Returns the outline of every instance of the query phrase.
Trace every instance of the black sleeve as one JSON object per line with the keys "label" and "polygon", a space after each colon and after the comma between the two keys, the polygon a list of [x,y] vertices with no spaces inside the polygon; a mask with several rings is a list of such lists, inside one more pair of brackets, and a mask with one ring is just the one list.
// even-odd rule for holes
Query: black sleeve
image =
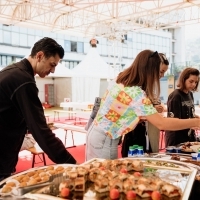
{"label": "black sleeve", "polygon": [[179,119],[183,118],[181,116],[181,98],[178,94],[174,93],[173,93],[169,95],[167,103],[168,117],[170,117],[170,113],[173,113],[174,117],[175,118],[179,118]]}
{"label": "black sleeve", "polygon": [[38,97],[38,90],[35,84],[33,83],[29,83],[25,85],[24,85],[18,89],[15,93],[13,97],[13,101],[17,108],[19,108],[21,113],[25,120],[27,125],[27,127],[32,134],[34,138],[39,145],[52,161],[56,163],[68,163],[75,164],[76,162],[72,155],[68,152],[60,139],[56,137],[54,133],[50,130],[46,122],[42,105]]}

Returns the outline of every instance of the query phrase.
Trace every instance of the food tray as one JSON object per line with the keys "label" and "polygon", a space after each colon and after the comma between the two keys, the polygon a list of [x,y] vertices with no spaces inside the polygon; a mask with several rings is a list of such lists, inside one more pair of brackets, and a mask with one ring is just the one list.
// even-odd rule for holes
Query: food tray
{"label": "food tray", "polygon": [[[173,184],[178,186],[182,189],[183,193],[182,197],[177,199],[185,200],[189,198],[190,193],[194,180],[197,171],[196,169],[181,162],[167,160],[168,163],[172,163],[178,166],[180,166],[180,170],[179,168],[171,168],[163,166],[163,167],[158,166],[158,167],[153,166],[149,166],[145,167],[148,169],[151,168],[155,168],[158,172],[166,178],[166,175],[170,175],[171,179],[176,183]],[[62,199],[57,197],[44,194],[38,193],[38,190],[36,191],[31,192],[23,196],[27,199],[41,199],[45,200],[45,199],[49,200],[50,199]],[[43,167],[37,167],[15,175],[8,178],[3,181],[0,182],[1,186],[2,185],[8,181],[8,180],[14,178],[12,177],[18,176],[22,174],[28,173],[28,172],[40,169],[43,169],[49,166],[45,166]],[[130,159],[139,159],[145,162],[148,160],[157,161],[166,161],[165,159],[151,158],[127,158]],[[101,162],[105,160],[106,159],[93,159],[91,160],[86,162],[81,165],[83,165],[92,163],[96,161]],[[61,164],[59,165],[52,165],[55,167],[61,166],[66,167],[70,166],[77,167],[78,165]],[[9,200],[13,200],[18,199],[15,197],[11,197],[10,195]],[[179,180],[174,181],[173,179],[177,177],[179,177]],[[104,197],[99,199],[105,199],[105,194],[104,193]],[[106,198],[107,199],[109,194],[107,193],[106,192],[107,197]],[[7,197],[3,198],[1,198],[7,200]],[[82,198],[77,198],[80,199]],[[141,199],[143,198],[138,198]],[[170,198],[165,198],[168,199]]]}
{"label": "food tray", "polygon": [[[15,174],[5,179],[0,182],[0,190],[6,183],[7,182],[8,182],[14,178],[22,175],[27,174],[27,173],[37,171],[35,170],[45,169],[51,166],[55,167],[53,168],[55,169],[60,166],[65,167],[63,168],[70,167],[76,167],[79,165],[71,164],[53,164],[55,165],[51,165],[39,167],[32,168],[28,170]],[[0,193],[0,200],[2,199],[5,200],[9,199],[10,200],[14,200],[23,199],[21,198],[23,197],[20,196],[15,196],[9,193],[8,194],[4,193]],[[37,183],[36,185],[32,185],[29,187],[35,188],[33,187],[37,187]],[[22,198],[24,199],[30,199],[28,198]],[[44,184],[45,184],[45,182],[41,183]],[[23,188],[22,189],[23,191]]]}
{"label": "food tray", "polygon": [[[180,187],[182,190],[183,194],[181,198],[181,200],[188,200],[190,195],[197,171],[198,166],[192,165],[193,164],[184,163],[179,161],[171,160],[163,158],[142,157],[137,157],[133,158],[127,158],[130,159],[137,160],[137,159],[141,160],[145,162],[149,161],[156,162],[158,161],[170,163],[174,164],[175,166],[179,166],[179,168],[175,167],[176,168],[170,167],[150,165],[146,165],[148,169],[149,168],[153,168],[159,170],[159,172],[165,178],[169,176],[173,177],[172,178],[171,183],[175,185]],[[101,162],[105,159],[102,159],[94,158],[82,164],[82,165],[87,164],[91,164],[94,162]],[[175,181],[173,182],[174,177],[181,175],[183,175],[184,174],[188,174],[188,176],[186,175],[185,177],[181,178],[177,181]],[[165,154],[161,154],[161,155],[166,156]],[[128,159],[126,158],[120,158],[123,159]]]}

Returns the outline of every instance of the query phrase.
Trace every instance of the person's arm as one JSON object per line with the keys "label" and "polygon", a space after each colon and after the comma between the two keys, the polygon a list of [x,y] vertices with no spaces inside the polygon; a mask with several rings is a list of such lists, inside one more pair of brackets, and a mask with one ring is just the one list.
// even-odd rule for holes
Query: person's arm
{"label": "person's arm", "polygon": [[60,139],[55,136],[55,135],[50,129],[47,125],[46,120],[44,115],[44,111],[41,103],[38,97],[38,91],[36,85],[33,83],[28,83],[17,90],[14,95],[12,100],[16,107],[20,109],[20,111],[26,122],[27,126],[27,127],[32,134],[34,138],[39,145],[52,161],[56,163],[69,163],[74,164],[77,162],[76,161],[72,155],[68,152]]}
{"label": "person's arm", "polygon": [[153,105],[152,105],[150,100],[141,95],[141,97],[137,102],[137,107],[135,106],[134,108],[136,112],[137,116],[139,116],[139,119],[145,119],[161,130],[181,130],[189,128],[194,128],[200,129],[200,119],[196,118],[190,119],[184,119],[170,118],[166,118],[162,117],[159,113],[155,112],[155,108],[153,108]]}
{"label": "person's arm", "polygon": [[200,129],[200,119],[196,118],[191,119],[187,119],[169,118],[165,118],[160,115],[157,113],[154,114],[146,116],[147,121],[148,121],[158,128],[160,130],[181,130],[185,129],[192,128]]}

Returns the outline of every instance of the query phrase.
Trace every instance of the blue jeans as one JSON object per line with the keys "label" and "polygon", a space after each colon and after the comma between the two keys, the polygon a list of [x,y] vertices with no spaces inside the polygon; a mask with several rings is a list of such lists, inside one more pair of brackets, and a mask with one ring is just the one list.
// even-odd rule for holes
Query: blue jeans
{"label": "blue jeans", "polygon": [[111,139],[105,132],[98,127],[97,127],[93,122],[88,131],[86,141],[86,161],[87,161],[94,158],[113,159],[117,159],[118,157],[118,145],[120,138],[115,139]]}

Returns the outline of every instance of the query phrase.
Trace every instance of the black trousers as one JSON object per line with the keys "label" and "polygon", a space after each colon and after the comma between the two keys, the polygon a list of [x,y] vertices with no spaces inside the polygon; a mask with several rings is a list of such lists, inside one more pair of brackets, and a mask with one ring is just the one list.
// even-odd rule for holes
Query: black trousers
{"label": "black trousers", "polygon": [[[121,153],[122,157],[127,157],[128,155],[129,146],[136,145],[143,146],[144,152],[147,152],[147,150],[146,149],[146,135],[145,137],[146,132],[146,128],[145,123],[142,122],[137,125],[134,130],[131,131],[124,136],[124,140],[123,140]],[[149,143],[149,150],[148,152],[151,152],[152,151]]]}

